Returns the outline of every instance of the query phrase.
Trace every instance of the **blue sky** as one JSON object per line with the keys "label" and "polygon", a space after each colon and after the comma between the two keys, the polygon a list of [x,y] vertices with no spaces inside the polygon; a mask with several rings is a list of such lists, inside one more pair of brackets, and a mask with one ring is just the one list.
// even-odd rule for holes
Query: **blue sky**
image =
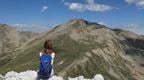
{"label": "blue sky", "polygon": [[58,24],[61,24],[71,19],[80,18],[85,19],[89,21],[95,22],[107,25],[111,27],[115,27],[127,29],[141,34],[144,33],[144,8],[144,0],[0,0],[0,23],[12,25],[23,26],[37,25],[50,26],[54,26]]}

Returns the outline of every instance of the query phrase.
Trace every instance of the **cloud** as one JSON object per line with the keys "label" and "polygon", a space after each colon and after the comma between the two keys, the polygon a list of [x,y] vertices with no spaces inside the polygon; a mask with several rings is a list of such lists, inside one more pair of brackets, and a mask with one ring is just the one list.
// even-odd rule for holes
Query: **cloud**
{"label": "cloud", "polygon": [[106,23],[104,22],[97,22],[99,23],[97,24],[106,25]]}
{"label": "cloud", "polygon": [[44,12],[48,10],[48,6],[43,6],[41,10],[41,12]]}
{"label": "cloud", "polygon": [[132,4],[137,6],[138,8],[143,9],[144,9],[144,0],[125,0],[125,2],[129,3],[127,4]]}
{"label": "cloud", "polygon": [[79,12],[88,11],[97,12],[101,12],[108,11],[114,9],[118,9],[113,7],[112,7],[108,5],[95,3],[94,0],[86,0],[86,3],[73,3],[75,2],[72,3],[68,2],[64,2],[65,5],[69,7],[68,8],[71,10],[74,10]]}
{"label": "cloud", "polygon": [[78,3],[69,3],[67,2],[64,4],[68,6],[70,10],[75,10],[81,12],[85,10],[82,4]]}
{"label": "cloud", "polygon": [[14,25],[10,25],[20,31],[26,31],[39,32],[44,32],[50,30],[50,27],[46,26],[48,25],[43,25],[33,24],[29,25],[25,24],[12,24]]}
{"label": "cloud", "polygon": [[125,25],[122,29],[128,30],[136,33],[142,35],[144,35],[144,27],[141,26],[143,25],[133,24],[127,24],[129,25]]}
{"label": "cloud", "polygon": [[21,28],[26,27],[29,25],[23,24],[14,24],[10,25],[12,26]]}

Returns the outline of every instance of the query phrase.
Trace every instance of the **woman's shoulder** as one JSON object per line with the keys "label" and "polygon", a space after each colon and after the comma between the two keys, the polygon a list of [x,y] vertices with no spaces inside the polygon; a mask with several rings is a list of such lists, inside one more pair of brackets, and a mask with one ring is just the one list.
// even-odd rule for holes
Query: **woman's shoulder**
{"label": "woman's shoulder", "polygon": [[[45,52],[39,52],[39,56],[42,56],[44,53]],[[52,52],[51,55],[54,56],[55,56],[55,52]]]}
{"label": "woman's shoulder", "polygon": [[45,53],[41,52],[40,51],[39,56],[41,56]]}
{"label": "woman's shoulder", "polygon": [[53,59],[55,56],[55,52],[52,52],[51,55]]}
{"label": "woman's shoulder", "polygon": [[55,52],[52,52],[51,55],[55,55]]}

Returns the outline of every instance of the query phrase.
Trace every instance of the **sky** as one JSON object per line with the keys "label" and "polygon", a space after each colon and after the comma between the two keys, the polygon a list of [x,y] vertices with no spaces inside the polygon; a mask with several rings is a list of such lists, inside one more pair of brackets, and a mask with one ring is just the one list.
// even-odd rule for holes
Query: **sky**
{"label": "sky", "polygon": [[72,19],[84,19],[93,22],[95,22],[106,25],[113,28],[122,28],[130,30],[140,34],[144,34],[144,0],[0,0],[0,24],[5,24],[22,27],[27,28],[34,27],[34,25],[37,25],[37,27],[39,26],[43,28],[48,28],[53,27],[56,25],[61,24],[68,21]]}

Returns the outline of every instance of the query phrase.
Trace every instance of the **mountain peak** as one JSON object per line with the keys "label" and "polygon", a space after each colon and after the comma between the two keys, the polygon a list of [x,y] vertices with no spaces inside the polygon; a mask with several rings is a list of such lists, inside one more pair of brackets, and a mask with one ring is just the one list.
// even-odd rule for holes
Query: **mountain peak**
{"label": "mountain peak", "polygon": [[65,31],[70,31],[74,29],[78,30],[82,30],[83,28],[83,30],[87,28],[88,30],[88,28],[91,29],[95,29],[104,28],[108,28],[106,26],[99,24],[95,22],[90,22],[86,20],[82,19],[71,19],[73,20],[68,20],[70,21],[66,22],[63,24],[57,26],[52,30],[56,31],[54,30],[62,32]]}
{"label": "mountain peak", "polygon": [[68,22],[81,22],[88,23],[88,21],[83,19],[73,19]]}
{"label": "mountain peak", "polygon": [[65,28],[71,27],[72,28],[83,28],[88,26],[92,26],[97,28],[102,27],[106,27],[103,25],[101,25],[95,22],[90,22],[86,20],[82,19],[73,19],[71,20],[70,20],[64,24],[60,25],[63,26],[65,26]]}
{"label": "mountain peak", "polygon": [[97,23],[86,21],[88,20],[82,19],[73,19],[69,21],[68,22],[68,23],[77,24],[90,25],[94,24],[99,25]]}

